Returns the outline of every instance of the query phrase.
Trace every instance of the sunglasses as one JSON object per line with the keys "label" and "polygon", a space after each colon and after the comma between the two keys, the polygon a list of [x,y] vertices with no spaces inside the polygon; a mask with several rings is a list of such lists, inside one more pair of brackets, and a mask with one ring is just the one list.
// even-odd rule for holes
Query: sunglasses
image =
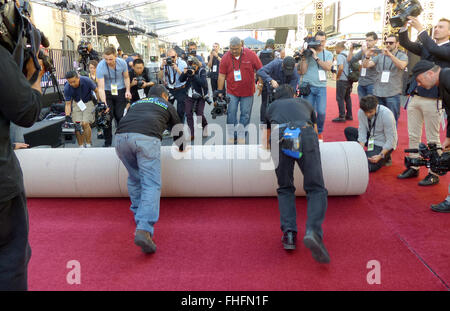
{"label": "sunglasses", "polygon": [[396,43],[396,42],[385,41],[384,43],[387,45],[392,45]]}

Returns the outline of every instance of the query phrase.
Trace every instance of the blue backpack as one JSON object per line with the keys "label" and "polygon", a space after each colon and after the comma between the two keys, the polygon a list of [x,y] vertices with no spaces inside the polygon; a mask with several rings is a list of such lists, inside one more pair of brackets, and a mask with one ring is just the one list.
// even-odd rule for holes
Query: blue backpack
{"label": "blue backpack", "polygon": [[280,141],[280,147],[283,153],[290,157],[295,159],[299,159],[302,157],[301,146],[301,128],[293,124],[289,123],[282,133]]}

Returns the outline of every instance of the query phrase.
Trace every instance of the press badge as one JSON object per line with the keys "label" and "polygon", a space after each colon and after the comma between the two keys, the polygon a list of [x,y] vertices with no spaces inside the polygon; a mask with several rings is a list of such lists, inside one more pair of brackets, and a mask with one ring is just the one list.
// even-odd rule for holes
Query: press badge
{"label": "press badge", "polygon": [[237,81],[241,81],[242,79],[240,70],[235,70],[234,73],[234,79],[237,83]]}
{"label": "press badge", "polygon": [[138,92],[139,98],[142,99],[146,98],[145,92],[144,89],[139,89]]}
{"label": "press badge", "polygon": [[373,138],[369,138],[368,143],[368,149],[366,150],[370,151],[373,151],[374,149],[374,140]]}
{"label": "press badge", "polygon": [[77,105],[82,112],[85,110],[86,110],[87,106],[85,104],[81,99],[77,104]]}
{"label": "press badge", "polygon": [[213,72],[217,72],[217,65],[213,65],[213,69],[212,70]]}
{"label": "press badge", "polygon": [[323,81],[321,82],[327,81],[327,79],[326,74],[324,70],[320,70],[318,71],[319,77],[319,81]]}
{"label": "press badge", "polygon": [[362,68],[360,74],[361,77],[365,77],[366,75],[366,68]]}
{"label": "press badge", "polygon": [[118,94],[118,85],[116,84],[111,84],[111,94],[115,96],[119,95]]}
{"label": "press badge", "polygon": [[388,71],[383,71],[381,77],[381,81],[379,82],[383,83],[387,83],[389,82],[390,72]]}

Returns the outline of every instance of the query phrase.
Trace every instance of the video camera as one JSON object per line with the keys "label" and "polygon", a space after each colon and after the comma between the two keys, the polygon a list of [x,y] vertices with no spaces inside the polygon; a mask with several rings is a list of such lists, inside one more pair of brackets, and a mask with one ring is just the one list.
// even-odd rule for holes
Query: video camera
{"label": "video camera", "polygon": [[[17,1],[7,0],[0,0],[0,44],[10,52],[21,71],[26,75],[26,64],[32,58],[36,70],[35,74],[30,78],[31,85],[36,81],[41,69],[38,59],[38,53],[42,44],[46,49],[50,45],[48,40],[42,32],[33,25],[29,19],[31,15],[31,7],[27,1],[23,1],[21,7],[18,6]],[[45,55],[42,52],[41,56]]]}
{"label": "video camera", "polygon": [[396,15],[390,18],[390,23],[392,27],[396,28],[403,27],[408,20],[408,16],[416,17],[420,15],[423,10],[422,6],[418,0],[389,0],[391,4],[395,4],[395,7],[393,11]]}
{"label": "video camera", "polygon": [[62,128],[62,133],[66,135],[75,134],[76,134],[76,132],[80,133],[80,135],[83,135],[84,132],[83,127],[82,127],[80,122],[73,122],[71,117],[66,117],[66,121],[63,123]]}
{"label": "video camera", "polygon": [[192,108],[192,112],[196,113],[197,112],[197,108],[199,101],[200,100],[202,99],[210,105],[214,102],[208,97],[210,96],[206,95],[202,96],[202,95],[194,91],[193,90],[192,98],[194,101],[193,107]]}
{"label": "video camera", "polygon": [[98,103],[95,108],[95,123],[98,129],[104,129],[109,128],[111,119],[110,115],[106,113],[107,108],[106,104],[102,102],[98,102]]}
{"label": "video camera", "polygon": [[450,163],[450,153],[446,152],[439,156],[438,150],[443,150],[437,147],[436,143],[429,143],[428,146],[421,142],[418,149],[405,149],[405,152],[410,153],[418,153],[422,158],[415,158],[405,157],[405,165],[408,169],[413,166],[425,166],[431,169],[431,171],[441,176],[445,175],[449,171]]}
{"label": "video camera", "polygon": [[227,113],[228,104],[230,103],[230,97],[228,96],[223,96],[221,97],[217,95],[222,94],[223,94],[223,91],[216,90],[213,97],[214,103],[214,107],[211,112],[212,118],[216,119],[217,116],[221,116]]}
{"label": "video camera", "polygon": [[304,50],[303,53],[297,52],[298,54],[296,59],[296,55],[294,53],[294,59],[295,57],[296,61],[300,59],[300,57],[309,57],[313,55],[313,52],[310,50],[311,48],[316,50],[321,46],[321,42],[320,41],[316,41],[315,38],[308,38],[306,42],[305,40],[304,46]]}

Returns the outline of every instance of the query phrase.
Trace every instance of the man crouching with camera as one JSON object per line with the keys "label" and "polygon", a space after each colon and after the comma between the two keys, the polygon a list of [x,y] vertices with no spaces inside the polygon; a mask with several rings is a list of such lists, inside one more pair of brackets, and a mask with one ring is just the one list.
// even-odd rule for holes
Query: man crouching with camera
{"label": "man crouching with camera", "polygon": [[180,77],[180,82],[186,82],[188,93],[185,102],[185,113],[190,131],[191,141],[193,141],[195,132],[194,131],[193,113],[197,114],[197,123],[200,117],[203,131],[203,137],[207,137],[207,127],[208,123],[205,116],[204,116],[205,100],[210,104],[212,104],[208,96],[208,84],[206,78],[206,70],[202,66],[201,62],[195,57],[189,56],[187,61],[188,67],[186,67]]}
{"label": "man crouching with camera", "polygon": [[132,69],[129,73],[131,83],[130,84],[130,89],[132,97],[132,103],[142,99],[146,98],[151,86],[155,84],[152,82],[150,82],[148,71],[145,67],[144,61],[141,59],[134,59]]}
{"label": "man crouching with camera", "polygon": [[[417,82],[418,86],[422,87],[428,90],[436,86],[438,87],[441,95],[443,106],[447,115],[447,123],[446,138],[442,146],[442,150],[445,152],[450,152],[450,128],[448,123],[450,120],[450,68],[443,68],[430,61],[423,59],[415,65],[412,71],[413,77]],[[431,209],[436,212],[441,212],[450,213],[450,185],[449,187],[449,193],[446,199],[440,203],[431,205]],[[448,171],[448,164],[447,169]]]}

